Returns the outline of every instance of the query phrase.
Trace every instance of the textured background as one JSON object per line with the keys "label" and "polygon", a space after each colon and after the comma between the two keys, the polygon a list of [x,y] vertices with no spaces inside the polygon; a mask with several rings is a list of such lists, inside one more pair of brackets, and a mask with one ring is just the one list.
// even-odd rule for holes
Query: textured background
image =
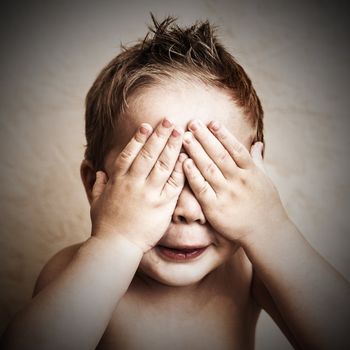
{"label": "textured background", "polygon": [[[348,11],[344,2],[324,1],[295,2],[279,1],[206,1],[167,1],[127,1],[127,6],[116,1],[76,2],[60,1],[55,3],[28,1],[21,4],[14,1],[1,10],[1,21],[0,166],[0,310],[2,331],[14,313],[28,301],[37,275],[50,256],[63,247],[88,237],[90,229],[88,204],[80,181],[79,168],[84,148],[84,98],[97,73],[119,50],[119,42],[130,43],[144,36],[151,12],[160,18],[168,14],[179,16],[179,24],[190,25],[195,19],[207,19],[220,26],[219,33],[227,47],[244,67],[251,77],[264,106],[266,118],[266,160],[268,171],[279,190],[288,212],[305,236],[319,252],[349,279],[349,229],[350,225],[349,206],[349,105],[348,91],[349,71],[349,28],[346,23]],[[257,349],[292,349],[267,315],[263,313],[258,325]]]}

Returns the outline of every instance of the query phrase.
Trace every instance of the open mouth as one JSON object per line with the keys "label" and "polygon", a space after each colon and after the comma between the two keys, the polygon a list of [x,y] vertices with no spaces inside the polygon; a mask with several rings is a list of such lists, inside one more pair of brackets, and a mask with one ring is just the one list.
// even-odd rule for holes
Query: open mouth
{"label": "open mouth", "polygon": [[207,248],[207,247],[190,248],[182,249],[172,248],[159,245],[157,245],[157,249],[160,254],[165,257],[172,260],[190,260],[195,258],[202,254]]}

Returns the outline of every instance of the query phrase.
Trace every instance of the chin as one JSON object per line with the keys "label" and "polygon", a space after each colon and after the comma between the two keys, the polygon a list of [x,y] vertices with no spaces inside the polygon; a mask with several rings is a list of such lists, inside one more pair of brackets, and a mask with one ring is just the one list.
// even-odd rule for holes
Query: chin
{"label": "chin", "polygon": [[217,247],[211,244],[198,256],[188,259],[170,258],[162,253],[158,247],[152,249],[144,255],[139,266],[138,274],[139,273],[147,277],[164,285],[177,287],[188,286],[199,283],[202,279],[225,262],[234,254],[238,247],[228,249],[228,247]]}

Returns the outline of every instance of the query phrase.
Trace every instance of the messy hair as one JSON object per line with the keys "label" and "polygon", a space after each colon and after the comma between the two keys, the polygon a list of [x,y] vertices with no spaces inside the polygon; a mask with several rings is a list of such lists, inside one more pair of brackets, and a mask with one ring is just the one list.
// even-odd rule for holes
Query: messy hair
{"label": "messy hair", "polygon": [[180,75],[199,79],[206,84],[224,89],[229,92],[235,102],[242,110],[244,115],[256,131],[254,141],[263,141],[263,110],[259,99],[248,76],[243,69],[219,41],[215,33],[216,28],[207,21],[198,21],[190,27],[180,27],[174,23],[177,19],[171,16],[166,17],[161,23],[151,14],[153,23],[145,37],[130,47],[121,44],[121,52],[109,63],[100,72],[89,91],[86,98],[85,127],[86,140],[85,159],[89,160],[96,171],[104,168],[105,157],[115,142],[114,135],[120,119],[128,109],[128,99],[137,90],[155,85],[165,79],[175,79]]}

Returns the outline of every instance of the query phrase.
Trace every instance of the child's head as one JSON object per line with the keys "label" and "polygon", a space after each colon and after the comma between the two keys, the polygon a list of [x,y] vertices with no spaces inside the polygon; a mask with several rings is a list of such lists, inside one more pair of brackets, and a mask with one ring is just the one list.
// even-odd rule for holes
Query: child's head
{"label": "child's head", "polygon": [[188,81],[198,80],[209,86],[216,87],[226,91],[232,98],[235,105],[241,109],[242,114],[256,132],[254,136],[254,141],[263,141],[263,111],[258,97],[249,78],[243,69],[219,42],[209,22],[197,23],[189,28],[181,28],[173,24],[174,18],[169,17],[159,24],[152,15],[154,26],[143,40],[128,48],[122,46],[123,51],[118,55],[101,71],[87,95],[86,102],[86,135],[87,141],[85,158],[91,162],[95,170],[104,169],[104,160],[107,153],[119,141],[115,136],[115,132],[121,127],[121,123],[129,105],[128,100],[131,96],[135,96],[147,88],[161,84],[167,85],[170,80],[174,82],[187,78]]}
{"label": "child's head", "polygon": [[[88,193],[94,181],[95,170],[104,170],[109,176],[112,162],[125,146],[141,123],[146,122],[155,127],[164,116],[168,117],[177,125],[186,129],[188,122],[193,119],[201,119],[206,125],[212,119],[221,120],[248,149],[256,141],[263,141],[263,110],[250,80],[242,68],[218,41],[209,22],[197,23],[189,28],[180,28],[173,24],[174,19],[169,17],[159,24],[152,15],[154,26],[144,39],[130,48],[126,48],[102,70],[88,93],[86,101],[86,131],[87,145],[82,170],[82,177]],[[145,254],[139,268],[152,278],[169,285],[184,285],[196,282],[227,260],[237,248],[234,244],[219,236],[206,221],[200,206],[187,184],[186,184],[178,200],[169,229],[159,243],[171,247],[208,247],[202,255],[190,262],[172,262],[161,258],[155,248]]]}

